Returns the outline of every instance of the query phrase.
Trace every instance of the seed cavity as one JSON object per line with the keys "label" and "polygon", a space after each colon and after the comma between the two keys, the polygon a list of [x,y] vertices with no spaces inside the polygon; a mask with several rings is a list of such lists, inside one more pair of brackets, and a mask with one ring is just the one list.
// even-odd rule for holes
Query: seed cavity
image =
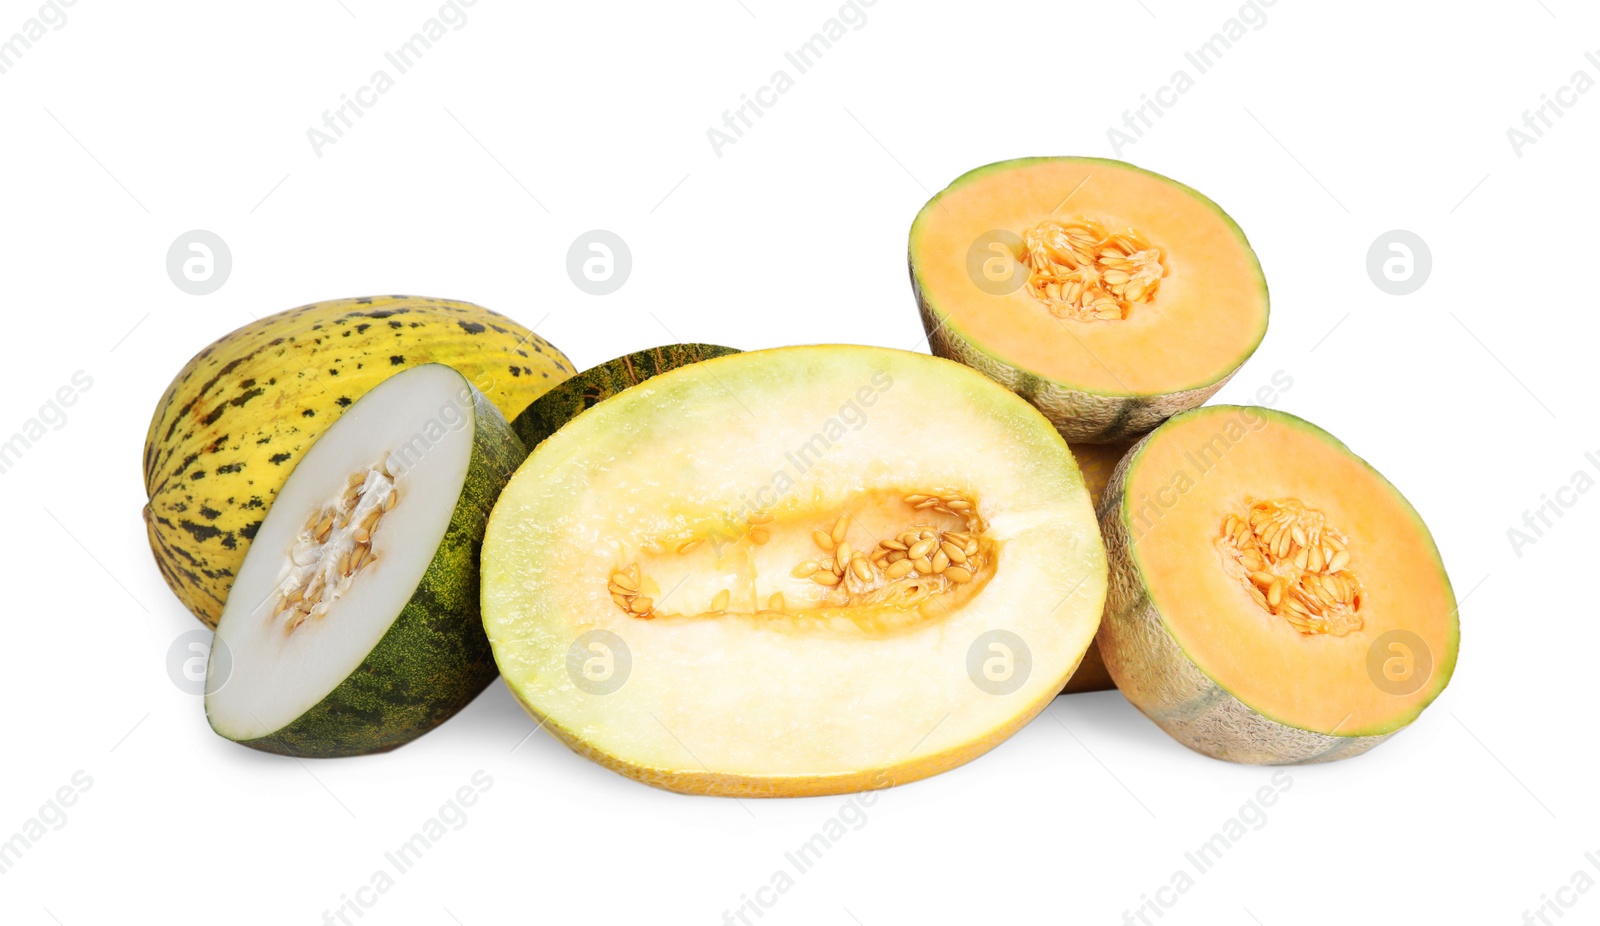
{"label": "seed cavity", "polygon": [[320,621],[349,589],[355,577],[378,561],[372,543],[386,514],[394,508],[400,496],[386,462],[353,472],[336,498],[314,509],[288,552],[279,579],[272,620],[283,624],[286,633],[292,633],[309,620]]}
{"label": "seed cavity", "polygon": [[[952,530],[928,523],[913,523],[891,536],[875,539],[870,549],[858,549],[845,537],[861,527],[847,511],[824,523],[786,528],[809,534],[817,553],[788,570],[789,579],[810,581],[785,588],[790,592],[764,590],[765,599],[741,591],[741,601],[752,602],[757,613],[799,615],[814,607],[839,608],[868,605],[886,605],[911,608],[974,581],[991,569],[996,546],[984,536],[987,528],[974,499],[956,490],[945,489],[904,495],[900,499],[915,512],[938,512],[960,520],[962,529]],[[642,593],[646,583],[638,561],[613,568],[606,589],[615,606],[630,616],[647,620],[669,616],[655,610],[656,600]],[[754,546],[764,544],[781,528],[775,517],[765,512],[748,517],[748,536]],[[725,615],[732,602],[732,589],[722,588],[697,612],[704,615]],[[681,536],[666,546],[681,555],[700,549],[704,538]],[[641,549],[660,555],[649,543]]]}
{"label": "seed cavity", "polygon": [[1066,223],[1047,218],[1024,234],[1024,251],[1020,259],[1031,271],[1025,288],[1057,318],[1081,321],[1126,319],[1133,306],[1151,303],[1166,272],[1161,251],[1132,229],[1111,233],[1101,224],[1083,217]]}
{"label": "seed cavity", "polygon": [[1362,628],[1364,622],[1359,613],[1364,597],[1359,579],[1349,570],[1348,538],[1328,524],[1325,514],[1292,497],[1253,502],[1242,515],[1226,515],[1216,542],[1224,569],[1238,581],[1260,607],[1286,620],[1303,634],[1327,634],[1341,637]]}

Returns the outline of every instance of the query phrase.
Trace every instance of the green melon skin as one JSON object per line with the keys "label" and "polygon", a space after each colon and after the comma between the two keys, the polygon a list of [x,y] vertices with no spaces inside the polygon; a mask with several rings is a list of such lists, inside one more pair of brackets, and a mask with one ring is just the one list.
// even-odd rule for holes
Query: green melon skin
{"label": "green melon skin", "polygon": [[527,456],[526,448],[494,405],[474,388],[474,443],[467,478],[443,540],[412,596],[392,625],[354,673],[299,718],[270,735],[237,742],[258,750],[303,758],[333,758],[386,752],[419,738],[464,708],[499,675],[480,616],[480,555],[489,514],[508,480]]}
{"label": "green melon skin", "polygon": [[583,411],[616,394],[662,373],[705,360],[741,352],[735,348],[703,343],[680,343],[665,345],[615,358],[571,377],[536,399],[511,422],[512,429],[530,451]]}
{"label": "green melon skin", "polygon": [[[1098,393],[1017,366],[965,335],[925,293],[918,272],[917,227],[947,192],[988,174],[1024,167],[1038,162],[1063,160],[1096,163],[1133,170],[1155,177],[1209,205],[1235,232],[1248,253],[1255,255],[1242,230],[1220,206],[1194,189],[1165,176],[1113,159],[1078,157],[1032,157],[1003,161],[979,167],[958,177],[924,206],[912,227],[908,258],[911,283],[932,354],[970,366],[1022,397],[1039,409],[1069,442],[1112,443],[1141,437],[1173,415],[1202,405],[1221,389],[1247,360],[1265,335],[1266,319],[1254,344],[1219,378],[1165,394]],[[1265,278],[1256,266],[1264,296],[1267,288]]]}

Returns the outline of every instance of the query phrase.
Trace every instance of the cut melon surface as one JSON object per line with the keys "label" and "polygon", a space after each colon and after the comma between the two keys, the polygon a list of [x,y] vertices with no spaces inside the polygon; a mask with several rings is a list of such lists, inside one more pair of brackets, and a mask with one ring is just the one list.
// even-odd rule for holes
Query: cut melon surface
{"label": "cut melon surface", "polygon": [[936,358],[879,348],[819,345],[719,357],[656,376],[589,409],[540,445],[511,481],[492,515],[484,547],[484,621],[505,681],[534,716],[574,749],[628,776],[678,791],[740,795],[831,794],[911,781],[967,761],[999,743],[1042,709],[1077,665],[1094,634],[1104,596],[1104,553],[1083,481],[1062,439],[1034,408],[969,369]]}
{"label": "cut melon surface", "polygon": [[912,281],[935,353],[973,366],[1037,404],[1071,442],[1109,442],[1141,434],[1172,414],[1201,404],[1223,385],[1260,343],[1268,321],[1268,292],[1258,261],[1239,227],[1214,202],[1183,184],[1119,161],[1091,158],[1023,158],[992,164],[960,176],[921,209],[910,231],[909,254]]}
{"label": "cut melon surface", "polygon": [[1216,757],[1261,764],[1318,761],[1358,754],[1413,721],[1446,686],[1454,669],[1459,640],[1455,599],[1437,548],[1419,515],[1393,485],[1330,434],[1292,415],[1260,408],[1215,405],[1176,416],[1131,450],[1115,472],[1099,511],[1112,565],[1112,585],[1099,643],[1111,674],[1127,698],[1185,744]]}
{"label": "cut melon surface", "polygon": [[429,363],[391,376],[357,401],[311,446],[278,493],[232,586],[218,626],[204,699],[208,719],[218,734],[256,748],[299,756],[351,755],[390,749],[421,735],[466,705],[496,674],[478,612],[476,554],[493,500],[525,453],[501,414],[454,369]]}

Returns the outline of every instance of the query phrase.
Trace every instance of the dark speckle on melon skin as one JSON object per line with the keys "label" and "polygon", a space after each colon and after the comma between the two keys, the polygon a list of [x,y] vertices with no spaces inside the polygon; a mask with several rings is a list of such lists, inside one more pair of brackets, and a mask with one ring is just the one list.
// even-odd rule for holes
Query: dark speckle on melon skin
{"label": "dark speckle on melon skin", "polygon": [[204,525],[188,520],[183,520],[177,525],[183,530],[194,538],[198,543],[223,536],[224,532],[213,525]]}
{"label": "dark speckle on melon skin", "polygon": [[247,746],[287,756],[327,758],[371,754],[395,749],[433,729],[470,703],[499,674],[483,627],[479,605],[479,559],[488,516],[503,487],[527,454],[503,417],[485,397],[475,391],[475,446],[462,494],[440,546],[411,599],[356,672],[303,715],[272,735],[244,742]]}
{"label": "dark speckle on melon skin", "polygon": [[[547,341],[484,309],[410,297],[398,305],[381,297],[302,306],[244,327],[202,349],[165,390],[144,456],[145,486],[155,512],[148,522],[150,540],[165,579],[180,599],[206,623],[215,622],[227,585],[238,559],[249,545],[239,504],[221,504],[222,497],[259,495],[268,503],[307,445],[293,435],[313,438],[388,366],[382,360],[392,355],[406,356],[408,365],[436,358],[448,362],[450,350],[466,350],[491,339],[490,331],[513,335],[509,341],[483,348],[483,362],[518,360],[517,351],[540,356],[539,376],[503,382],[500,392],[533,390],[536,395],[571,372]],[[213,524],[230,534],[226,545],[221,537],[200,543],[172,523],[187,517],[206,524],[196,511],[202,503],[222,512]],[[322,397],[285,403],[274,394],[281,388]],[[289,450],[293,455],[277,465],[265,466],[268,458],[245,454]],[[369,329],[355,341],[331,341],[334,331],[347,338],[360,325]],[[469,336],[459,323],[485,325],[482,335]],[[260,402],[240,395],[266,383]],[[207,427],[201,420],[221,406],[223,414]],[[233,427],[235,400],[248,404]],[[218,438],[212,432],[222,426],[239,436]],[[275,420],[271,433],[261,433],[261,419]],[[430,356],[436,343],[446,351],[445,356]],[[384,344],[381,331],[388,330],[393,339]],[[303,417],[309,403],[315,417]],[[293,445],[279,443],[288,435]]]}

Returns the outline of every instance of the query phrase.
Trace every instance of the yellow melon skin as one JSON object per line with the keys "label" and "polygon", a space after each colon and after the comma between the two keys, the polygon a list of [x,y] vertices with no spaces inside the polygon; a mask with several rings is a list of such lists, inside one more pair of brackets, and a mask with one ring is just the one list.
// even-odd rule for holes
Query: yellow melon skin
{"label": "yellow melon skin", "polygon": [[[1449,608],[1449,634],[1426,698],[1410,713],[1378,724],[1351,722],[1351,735],[1311,730],[1282,722],[1246,704],[1204,671],[1173,635],[1172,623],[1157,605],[1150,580],[1136,559],[1134,537],[1126,518],[1130,481],[1146,444],[1180,422],[1201,414],[1246,411],[1232,406],[1211,406],[1183,414],[1134,445],[1117,466],[1097,511],[1107,550],[1109,577],[1105,608],[1095,643],[1115,684],[1132,704],[1180,743],[1207,756],[1231,762],[1260,765],[1311,764],[1352,757],[1365,753],[1408,725],[1447,684],[1454,668],[1458,643],[1453,596],[1425,527],[1421,528],[1443,591],[1441,608]],[[1292,416],[1258,409],[1253,411],[1316,433],[1348,454],[1348,450],[1321,430]],[[1216,568],[1207,556],[1183,568],[1201,570]],[[1249,496],[1249,486],[1235,486],[1239,499]],[[1282,674],[1282,666],[1271,666],[1262,671]],[[1371,469],[1351,453],[1356,465]],[[1415,516],[1403,498],[1398,502]]]}
{"label": "yellow melon skin", "polygon": [[502,315],[471,303],[411,296],[378,296],[315,303],[268,316],[222,337],[193,357],[169,384],[151,418],[142,464],[148,501],[143,513],[150,545],[163,578],[185,607],[206,625],[215,628],[234,577],[271,502],[302,455],[351,403],[399,370],[427,363],[444,363],[460,372],[509,419],[515,417],[533,400],[574,373],[571,362],[547,341]]}
{"label": "yellow melon skin", "polygon": [[578,754],[614,772],[641,783],[667,791],[691,795],[742,798],[773,798],[829,796],[881,789],[915,782],[961,766],[987,753],[1016,733],[1048,706],[1055,696],[1052,692],[1026,706],[1013,720],[955,748],[884,767],[845,774],[766,776],[652,767],[633,763],[596,748],[537,710],[512,687],[521,705],[541,726]]}

